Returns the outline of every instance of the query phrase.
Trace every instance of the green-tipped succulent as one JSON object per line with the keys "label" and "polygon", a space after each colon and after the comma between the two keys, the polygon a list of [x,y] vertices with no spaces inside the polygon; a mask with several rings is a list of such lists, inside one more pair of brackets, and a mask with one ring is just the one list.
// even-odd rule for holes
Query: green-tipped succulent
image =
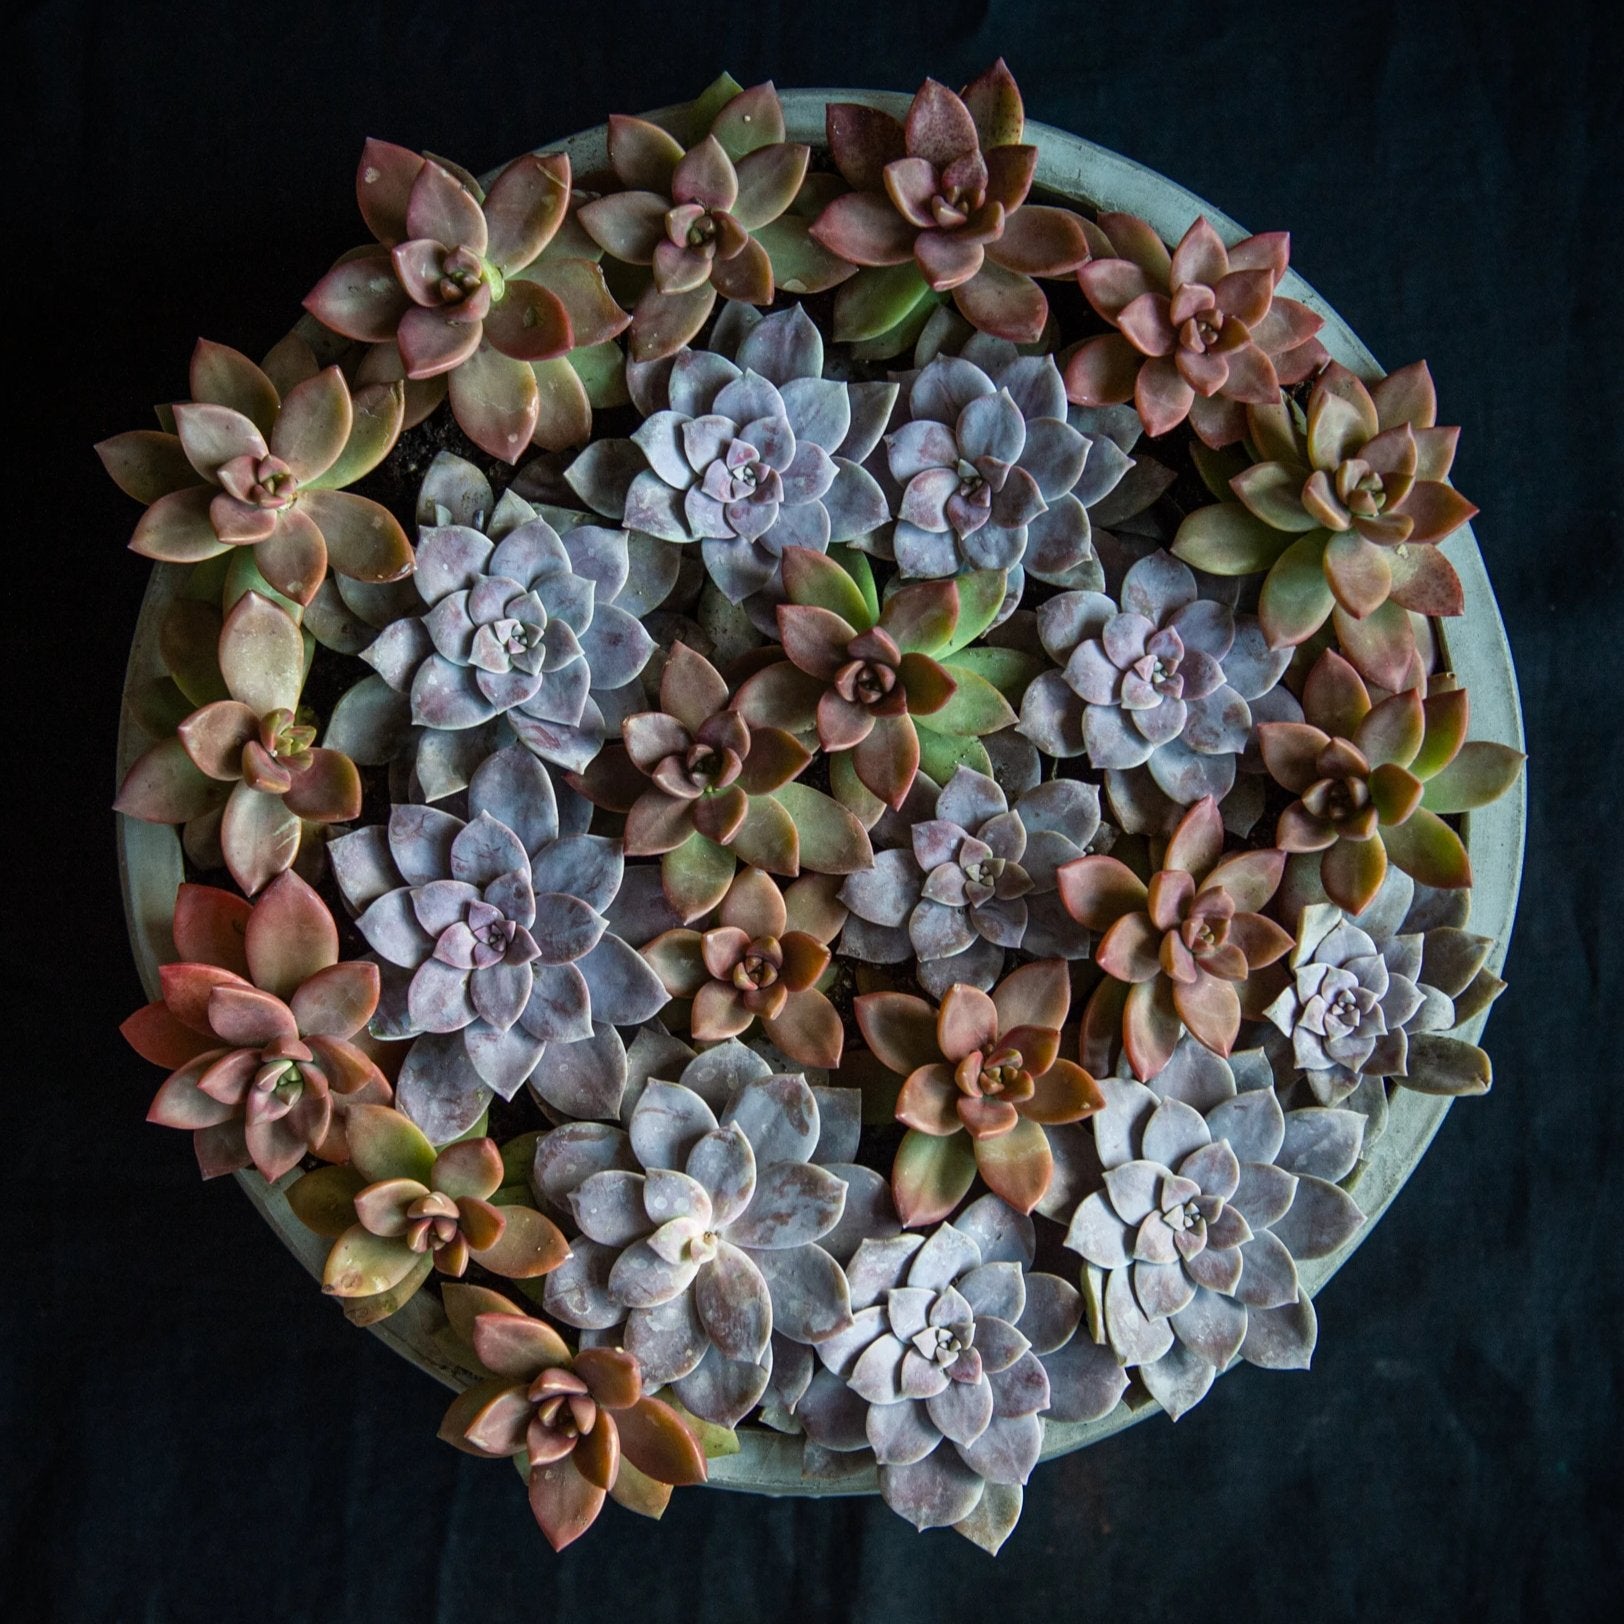
{"label": "green-tipped succulent", "polygon": [[296,875],[285,872],[252,904],[214,887],[183,883],[177,895],[171,930],[179,960],[161,968],[161,997],[124,1021],[121,1031],[139,1055],[170,1070],[149,1111],[149,1121],[192,1131],[198,1162],[206,1179],[253,1165],[268,1181],[283,1177],[309,1155],[334,1163],[348,1159],[345,1120],[351,1106],[389,1104],[391,1089],[374,1061],[354,1043],[378,1003],[378,967],[367,962],[340,962],[338,929],[321,898]]}
{"label": "green-tipped succulent", "polygon": [[1063,961],[1050,960],[1026,965],[1005,978],[990,994],[966,985],[954,985],[934,1011],[925,1000],[892,991],[858,997],[854,1012],[868,1047],[883,1066],[904,1079],[895,1101],[895,1118],[907,1128],[892,1168],[892,1193],[904,1225],[929,1225],[946,1218],[963,1200],[978,1173],[993,1193],[1021,1213],[1030,1213],[1046,1195],[1053,1172],[1053,1157],[1044,1128],[1080,1122],[1100,1106],[1094,1078],[1078,1064],[1060,1057],[1061,1032],[1070,1008],[1069,974]]}
{"label": "green-tipped succulent", "polygon": [[637,1357],[620,1348],[584,1347],[574,1355],[557,1331],[500,1294],[482,1287],[452,1282],[441,1290],[449,1320],[486,1374],[452,1401],[441,1424],[439,1437],[465,1452],[487,1458],[513,1458],[525,1474],[532,1513],[554,1550],[561,1550],[591,1528],[608,1497],[631,1510],[658,1518],[675,1486],[705,1482],[707,1471],[702,1445],[676,1408],[647,1394]]}
{"label": "green-tipped succulent", "polygon": [[979,739],[1014,724],[1017,716],[999,683],[1018,693],[1036,666],[1017,651],[969,648],[994,621],[1004,601],[1005,572],[987,571],[900,586],[880,605],[866,558],[850,554],[848,569],[825,554],[792,547],[784,553],[784,586],[789,601],[776,610],[785,660],[766,664],[742,685],[734,705],[745,718],[814,737],[829,759],[834,795],[870,826],[886,808],[901,808],[919,771],[944,784],[959,764],[986,772],[991,764]]}
{"label": "green-tipped succulent", "polygon": [[307,1173],[287,1190],[290,1206],[307,1228],[334,1241],[323,1269],[322,1290],[343,1300],[347,1316],[357,1323],[373,1323],[398,1311],[425,1284],[432,1270],[459,1279],[472,1263],[506,1278],[530,1280],[556,1269],[568,1256],[568,1244],[557,1226],[535,1209],[517,1202],[493,1201],[506,1183],[503,1156],[493,1140],[462,1139],[438,1151],[414,1124],[391,1107],[359,1104],[350,1110],[347,1123],[349,1164]]}
{"label": "green-tipped succulent", "polygon": [[1478,510],[1447,483],[1459,430],[1436,426],[1436,392],[1427,366],[1421,361],[1368,385],[1337,363],[1324,368],[1302,409],[1282,400],[1248,409],[1247,432],[1254,461],[1227,481],[1234,499],[1193,511],[1182,522],[1172,550],[1189,564],[1219,576],[1265,573],[1258,614],[1271,643],[1278,648],[1305,642],[1330,618],[1342,653],[1373,683],[1393,691],[1411,685],[1418,664],[1411,614],[1458,616],[1464,606],[1459,578],[1437,546],[1472,518]]}
{"label": "green-tipped succulent", "polygon": [[838,1013],[818,984],[831,963],[828,942],[838,933],[847,911],[834,897],[832,879],[808,875],[783,894],[769,874],[747,867],[732,880],[716,911],[715,920],[701,929],[679,928],[664,932],[644,946],[644,955],[673,999],[691,1000],[689,1028],[697,1042],[712,1042],[738,1036],[758,1024],[774,1046],[800,1065],[827,1068],[840,1063],[844,1036]]}
{"label": "green-tipped succulent", "polygon": [[163,430],[132,431],[104,441],[96,448],[107,471],[124,492],[148,506],[130,542],[132,550],[160,562],[193,564],[241,547],[252,547],[257,568],[278,592],[299,605],[311,601],[330,568],[357,581],[396,581],[412,568],[412,551],[399,521],[381,504],[341,488],[360,480],[387,456],[402,429],[403,395],[398,386],[370,385],[353,392],[337,366],[316,371],[306,351],[309,372],[281,393],[264,370],[226,346],[199,340],[190,363],[192,400],[160,412]]}
{"label": "green-tipped succulent", "polygon": [[1291,950],[1292,936],[1262,912],[1279,886],[1286,862],[1283,851],[1267,850],[1224,853],[1224,829],[1215,799],[1206,796],[1186,812],[1167,843],[1161,868],[1146,880],[1113,855],[1089,855],[1062,866],[1057,875],[1061,899],[1073,916],[1100,935],[1094,959],[1106,976],[1091,998],[1083,1020],[1083,1059],[1103,1072],[1112,1058],[1119,1026],[1121,1046],[1137,1078],[1152,1079],[1167,1065],[1184,1031],[1215,1053],[1227,1057],[1235,1043],[1243,1017],[1257,1019],[1277,985],[1258,974]]}
{"label": "green-tipped succulent", "polygon": [[1466,740],[1469,710],[1467,690],[1435,682],[1427,695],[1415,687],[1375,703],[1358,671],[1335,650],[1326,650],[1310,672],[1303,690],[1304,722],[1263,723],[1257,730],[1263,762],[1276,782],[1297,798],[1279,815],[1276,844],[1297,862],[1316,864],[1327,896],[1350,912],[1359,913],[1374,899],[1390,861],[1423,884],[1448,890],[1471,885],[1471,868],[1465,844],[1444,818],[1484,806],[1507,792],[1521,770],[1523,755],[1505,744]]}
{"label": "green-tipped succulent", "polygon": [[571,784],[596,805],[626,815],[625,848],[630,857],[659,856],[665,896],[684,923],[716,908],[733,881],[738,863],[790,878],[804,870],[839,875],[867,868],[874,854],[858,818],[826,794],[798,781],[813,753],[768,711],[751,718],[711,662],[680,641],[669,653],[661,673],[659,710],[630,715],[623,724],[623,744],[607,746]]}
{"label": "green-tipped succulent", "polygon": [[218,635],[218,680],[226,695],[203,706],[181,721],[175,737],[160,741],[136,760],[123,780],[114,808],[146,821],[187,825],[191,850],[215,849],[237,883],[251,896],[297,859],[308,826],[349,821],[361,812],[362,786],[355,764],[344,754],[315,746],[316,728],[299,706],[307,649],[299,627],[285,610],[254,592],[247,592],[225,618]]}

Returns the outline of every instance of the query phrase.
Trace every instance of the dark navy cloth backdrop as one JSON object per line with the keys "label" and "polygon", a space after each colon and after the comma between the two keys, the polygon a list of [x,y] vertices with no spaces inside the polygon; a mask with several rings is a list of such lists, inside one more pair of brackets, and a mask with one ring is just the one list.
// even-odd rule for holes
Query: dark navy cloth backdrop
{"label": "dark navy cloth backdrop", "polygon": [[[199,6],[37,3],[13,17],[4,276],[8,336],[28,343],[7,445],[2,583],[11,642],[34,662],[4,701],[8,797],[41,831],[7,835],[0,1347],[0,1614],[22,1621],[376,1624],[619,1620],[858,1619],[1532,1620],[1591,1616],[1621,1581],[1621,1071],[1619,1062],[1620,520],[1620,55],[1607,4],[1055,4],[591,3]],[[725,66],[744,82],[913,88],[927,73],[960,84],[1003,52],[1035,117],[1086,135],[1178,180],[1254,229],[1290,228],[1294,263],[1390,367],[1426,356],[1462,438],[1456,481],[1484,510],[1477,527],[1517,657],[1532,749],[1530,850],[1506,993],[1487,1029],[1499,1079],[1490,1097],[1456,1108],[1396,1206],[1320,1299],[1321,1344],[1311,1376],[1238,1372],[1176,1427],[1160,1417],[1034,1475],[1022,1524],[996,1564],[954,1535],[918,1536],[875,1501],[794,1502],[687,1491],[658,1526],[609,1508],[594,1535],[560,1558],[544,1548],[510,1468],[463,1458],[434,1439],[443,1390],[339,1318],[231,1185],[201,1186],[185,1140],[142,1121],[157,1074],[122,1048],[114,1024],[140,1000],[117,899],[109,799],[120,672],[148,566],[122,549],[136,512],[101,475],[89,446],[178,394],[197,334],[263,353],[332,255],[362,236],[349,178],[366,134],[457,156],[476,171],[605,116],[684,100]]]}

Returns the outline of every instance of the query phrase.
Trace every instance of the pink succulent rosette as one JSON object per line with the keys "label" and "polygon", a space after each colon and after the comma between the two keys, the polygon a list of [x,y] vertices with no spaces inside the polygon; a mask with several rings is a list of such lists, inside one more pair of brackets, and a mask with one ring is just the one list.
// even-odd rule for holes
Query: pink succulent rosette
{"label": "pink succulent rosette", "polygon": [[215,888],[186,883],[178,893],[172,929],[180,962],[163,966],[160,999],[132,1015],[120,1030],[142,1058],[173,1068],[152,1104],[148,1120],[190,1131],[205,1178],[253,1165],[267,1180],[279,1179],[311,1154],[330,1163],[348,1160],[345,1115],[356,1104],[388,1104],[391,1088],[372,1059],[352,1042],[377,1007],[378,967],[364,962],[340,962],[338,930],[325,904],[297,874],[284,874],[253,904]]}
{"label": "pink succulent rosette", "polygon": [[1301,303],[1275,294],[1288,263],[1289,239],[1285,233],[1259,234],[1228,248],[1205,217],[1194,222],[1171,254],[1146,221],[1124,213],[1102,213],[1099,227],[1113,252],[1099,252],[1077,271],[1078,280],[1092,307],[1118,331],[1083,343],[1066,364],[1067,389],[1073,401],[1094,406],[1133,401],[1148,433],[1161,436],[1187,418],[1206,445],[1219,448],[1243,437],[1246,405],[1273,405],[1282,386],[1300,382],[1325,361],[1325,353],[1315,336],[1323,320]]}

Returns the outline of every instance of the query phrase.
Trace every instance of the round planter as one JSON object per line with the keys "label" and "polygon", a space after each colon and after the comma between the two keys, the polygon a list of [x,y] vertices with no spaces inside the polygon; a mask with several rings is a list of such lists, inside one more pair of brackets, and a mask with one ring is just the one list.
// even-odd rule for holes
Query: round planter
{"label": "round planter", "polygon": [[[1172,243],[1203,213],[1228,242],[1247,235],[1234,221],[1177,184],[1115,153],[1060,130],[1029,123],[1025,138],[1038,147],[1037,185],[1078,205],[1137,213]],[[1476,540],[1468,526],[1448,541],[1448,553],[1464,585],[1465,615],[1438,629],[1443,662],[1470,689],[1474,736],[1522,747],[1523,735],[1516,680],[1505,632]],[[149,996],[156,997],[159,965],[175,957],[168,927],[183,863],[176,830],[119,816],[118,847],[126,918],[139,971]],[[1489,966],[1500,969],[1514,918],[1526,831],[1526,788],[1521,779],[1503,800],[1468,817],[1465,833],[1474,869],[1472,928],[1496,941]],[[1392,1100],[1388,1125],[1353,1190],[1369,1221],[1337,1254],[1301,1267],[1302,1281],[1314,1295],[1347,1259],[1409,1177],[1442,1121],[1450,1101],[1399,1089]],[[801,1473],[799,1439],[748,1426],[739,1432],[740,1451],[711,1463],[711,1484],[770,1495],[847,1495],[876,1491],[874,1470],[830,1483],[808,1480]],[[422,1292],[395,1316],[370,1328],[390,1347],[450,1387],[461,1388],[472,1379],[445,1341],[445,1319],[433,1293]],[[180,571],[171,565],[155,567],[138,616],[125,688],[164,673],[158,654],[158,626],[177,589]],[[252,1171],[237,1175],[247,1197],[311,1274],[319,1277],[328,1245],[296,1221],[279,1186],[269,1186]],[[789,138],[821,145],[827,102],[856,99],[902,116],[910,99],[902,94],[802,89],[782,93]],[[1321,338],[1332,357],[1368,380],[1383,374],[1372,354],[1320,296],[1292,271],[1281,288],[1325,317]],[[1044,1460],[1098,1442],[1157,1408],[1148,1401],[1091,1423],[1047,1423]],[[606,166],[606,128],[601,126],[537,151],[567,151],[578,173]],[[118,735],[120,775],[148,742],[126,715]],[[1460,1030],[1475,1042],[1487,1018],[1481,1014]]]}

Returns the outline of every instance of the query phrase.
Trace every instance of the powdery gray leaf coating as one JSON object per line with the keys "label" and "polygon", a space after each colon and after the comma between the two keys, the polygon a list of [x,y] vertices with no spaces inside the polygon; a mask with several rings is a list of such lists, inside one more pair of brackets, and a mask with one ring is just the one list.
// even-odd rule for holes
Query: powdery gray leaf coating
{"label": "powdery gray leaf coating", "polygon": [[[1083,1280],[1095,1346],[1125,1371],[1136,1370],[1150,1393],[1176,1420],[1204,1397],[1216,1375],[1236,1357],[1278,1368],[1306,1366],[1313,1349],[1313,1313],[1297,1276],[1297,1262],[1327,1256],[1346,1243],[1364,1220],[1357,1203],[1334,1183],[1357,1161],[1365,1119],[1353,1111],[1315,1107],[1284,1112],[1252,1055],[1197,1060],[1180,1046],[1166,1090],[1119,1077],[1102,1082],[1106,1106],[1092,1121],[1104,1182],[1071,1213],[1065,1244],[1084,1259]],[[1095,1369],[1072,1372],[1083,1383]]]}
{"label": "powdery gray leaf coating", "polygon": [[609,929],[602,913],[621,883],[620,842],[583,835],[560,835],[556,793],[545,767],[530,753],[513,745],[480,765],[469,788],[467,821],[427,806],[394,807],[387,831],[367,827],[331,843],[335,876],[372,950],[406,975],[388,1035],[419,1037],[403,1064],[399,1106],[439,1143],[468,1130],[494,1094],[508,1100],[527,1082],[550,1109],[566,1117],[614,1116],[626,1077],[626,1054],[615,1028],[649,1021],[669,999],[643,959]]}
{"label": "powdery gray leaf coating", "polygon": [[[845,1090],[815,1090],[802,1076],[774,1072],[760,1055],[733,1040],[698,1054],[655,1029],[644,1029],[627,1059],[638,1083],[623,1103],[623,1126],[566,1125],[541,1135],[535,1153],[536,1184],[552,1207],[564,1209],[587,1255],[545,1290],[546,1309],[564,1323],[595,1331],[618,1327],[625,1346],[639,1356],[648,1386],[670,1385],[682,1403],[704,1418],[731,1427],[760,1401],[774,1375],[774,1344],[815,1344],[848,1331],[853,1321],[847,1279],[831,1250],[846,1212],[849,1174],[862,1191],[865,1224],[880,1232],[897,1227],[885,1186],[868,1169],[820,1166],[814,1159],[822,1142],[820,1091],[845,1115]],[[803,1394],[792,1367],[773,1391],[787,1411]],[[649,1072],[672,1071],[675,1082]]]}
{"label": "powdery gray leaf coating", "polygon": [[881,1494],[892,1508],[919,1528],[959,1525],[996,1491],[988,1527],[997,1527],[1036,1461],[1043,1434],[1038,1416],[1051,1407],[1057,1383],[1066,1414],[1113,1405],[1126,1382],[1113,1360],[1114,1380],[1090,1368],[1092,1361],[1064,1360],[1052,1381],[1048,1361],[1070,1346],[1081,1318],[1081,1300],[1075,1289],[1052,1275],[1026,1273],[1032,1254],[1032,1222],[988,1195],[965,1209],[961,1224],[943,1223],[926,1237],[916,1233],[864,1239],[845,1267],[852,1308],[851,1325],[815,1346],[820,1367],[792,1412],[812,1448],[842,1453],[869,1450],[878,1464]]}

